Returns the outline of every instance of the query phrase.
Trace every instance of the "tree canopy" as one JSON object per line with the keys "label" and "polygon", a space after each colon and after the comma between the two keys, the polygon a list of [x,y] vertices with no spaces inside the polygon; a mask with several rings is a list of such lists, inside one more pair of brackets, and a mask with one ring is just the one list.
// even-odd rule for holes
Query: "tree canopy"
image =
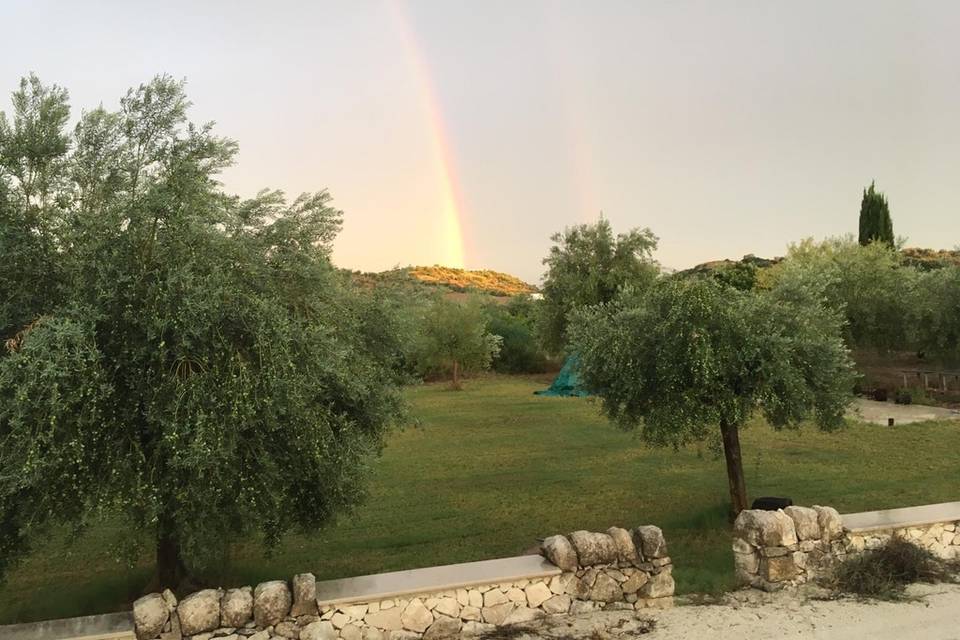
{"label": "tree canopy", "polygon": [[726,459],[733,513],[746,508],[747,502],[738,431],[756,411],[761,413],[774,428],[794,427],[811,418],[824,430],[841,426],[854,380],[853,365],[840,334],[841,316],[822,304],[822,291],[807,282],[792,282],[763,293],[739,291],[710,279],[665,277],[644,292],[613,303],[581,309],[572,322],[572,342],[580,358],[579,370],[584,386],[602,399],[603,412],[616,424],[625,429],[639,428],[643,439],[654,444],[677,447],[702,440],[721,441]]}
{"label": "tree canopy", "polygon": [[404,351],[391,308],[375,294],[353,290],[333,268],[328,257],[342,218],[325,191],[302,195],[289,203],[279,191],[265,191],[247,201],[223,192],[215,176],[233,161],[237,144],[213,134],[213,125],[189,123],[183,83],[163,75],[125,94],[118,113],[99,108],[84,113],[69,133],[67,92],[29,77],[14,94],[12,118],[0,118],[0,414],[0,573],[28,550],[53,525],[83,526],[106,516],[120,518],[155,541],[160,584],[175,587],[186,564],[200,566],[231,539],[256,532],[269,545],[292,529],[315,529],[362,497],[365,474],[388,426],[403,414],[398,367]]}
{"label": "tree canopy", "polygon": [[887,200],[883,194],[875,190],[875,185],[872,181],[869,188],[864,190],[861,206],[859,221],[859,244],[866,245],[876,241],[885,243],[890,246],[894,245],[895,241],[891,217]]}
{"label": "tree canopy", "polygon": [[783,287],[789,279],[823,288],[824,303],[845,316],[844,335],[850,348],[872,348],[883,351],[909,348],[914,338],[916,292],[919,274],[915,269],[903,266],[899,254],[891,245],[875,242],[862,246],[849,236],[817,242],[808,239],[790,247],[787,258],[764,274],[764,287],[779,282]]}
{"label": "tree canopy", "polygon": [[451,388],[461,389],[461,374],[486,370],[499,352],[502,337],[490,333],[487,328],[487,320],[481,303],[475,298],[462,303],[439,298],[427,310],[424,316],[417,347],[418,359],[424,372],[437,372],[451,375]]}
{"label": "tree canopy", "polygon": [[538,326],[541,338],[546,348],[557,354],[566,348],[568,340],[567,330],[569,315],[576,308],[608,302],[614,299],[624,287],[643,288],[649,285],[660,271],[651,256],[657,245],[657,238],[648,228],[636,229],[614,236],[610,223],[602,218],[595,224],[574,226],[552,236],[553,245],[543,262],[547,267],[542,287],[543,301]]}

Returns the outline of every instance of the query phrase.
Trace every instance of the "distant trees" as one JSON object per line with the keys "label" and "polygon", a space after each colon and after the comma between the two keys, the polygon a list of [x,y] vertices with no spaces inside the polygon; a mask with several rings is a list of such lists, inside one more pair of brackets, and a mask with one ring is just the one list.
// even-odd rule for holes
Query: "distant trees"
{"label": "distant trees", "polygon": [[937,357],[952,364],[960,363],[960,267],[951,265],[919,274],[914,292],[909,302],[915,324],[914,342],[918,351]]}
{"label": "distant trees", "polygon": [[659,267],[651,256],[657,245],[657,238],[648,228],[636,229],[614,236],[611,226],[607,220],[602,219],[592,225],[585,224],[568,228],[552,237],[554,244],[543,262],[547,267],[542,290],[543,297],[538,327],[544,346],[553,353],[560,353],[568,344],[567,330],[569,313],[576,308],[612,301],[625,286],[642,289],[650,285],[659,273]]}
{"label": "distant trees", "polygon": [[910,348],[915,324],[914,301],[918,271],[902,265],[899,254],[890,244],[874,242],[864,246],[854,241],[852,237],[829,239],[818,243],[808,239],[790,247],[786,259],[768,270],[761,280],[766,285],[788,281],[805,281],[821,287],[826,304],[842,314],[845,319],[843,331],[848,345],[853,348],[872,348],[884,351]]}
{"label": "distant trees", "polygon": [[489,333],[483,308],[478,299],[471,299],[464,304],[440,298],[436,300],[426,311],[423,318],[416,351],[421,370],[425,372],[442,372],[451,375],[451,388],[457,390],[462,388],[461,378],[464,373],[487,370],[500,350],[501,337]]}
{"label": "distant trees", "polygon": [[758,411],[776,428],[795,427],[811,418],[824,430],[841,426],[854,380],[853,365],[840,334],[841,314],[821,304],[823,294],[812,281],[786,281],[767,292],[742,292],[709,279],[665,277],[643,292],[613,303],[583,308],[574,314],[571,326],[572,348],[580,355],[579,372],[585,387],[602,398],[603,412],[622,429],[640,429],[641,436],[651,444],[677,446],[703,440],[719,441],[725,456],[732,513],[736,514],[748,506],[738,430]]}
{"label": "distant trees", "polygon": [[209,561],[235,536],[257,534],[270,546],[292,529],[314,529],[362,497],[368,463],[381,447],[387,427],[404,415],[399,372],[404,350],[393,311],[376,292],[356,291],[337,274],[328,257],[342,218],[323,190],[288,202],[280,192],[265,191],[247,201],[221,191],[216,174],[234,160],[236,144],[213,134],[212,126],[189,124],[183,84],[163,75],[127,93],[117,113],[98,108],[82,114],[72,134],[65,129],[69,111],[66,91],[29,77],[14,94],[12,117],[0,116],[0,467],[0,575],[56,524],[80,528],[107,516],[119,519],[129,529],[153,539],[159,586],[176,587],[187,570]]}
{"label": "distant trees", "polygon": [[859,244],[864,245],[877,241],[882,242],[890,246],[894,246],[895,241],[891,217],[887,200],[883,194],[875,190],[875,186],[872,181],[870,187],[864,190],[861,206],[859,221]]}

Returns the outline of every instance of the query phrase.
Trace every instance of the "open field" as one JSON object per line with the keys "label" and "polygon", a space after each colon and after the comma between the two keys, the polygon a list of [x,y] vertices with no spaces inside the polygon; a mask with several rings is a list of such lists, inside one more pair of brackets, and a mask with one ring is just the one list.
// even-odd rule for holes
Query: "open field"
{"label": "open field", "polygon": [[[724,590],[733,582],[726,518],[726,482],[722,462],[704,447],[677,451],[652,449],[598,417],[597,405],[590,400],[534,397],[531,392],[548,384],[550,376],[531,377],[492,377],[468,382],[465,392],[448,392],[443,385],[424,385],[408,392],[421,425],[395,433],[377,466],[368,502],[347,518],[317,534],[291,537],[268,559],[253,542],[235,544],[219,568],[203,576],[211,583],[230,587],[311,570],[321,579],[520,554],[546,535],[581,528],[602,530],[613,524],[629,526],[654,522],[664,528],[674,558],[678,592]],[[928,422],[893,428],[858,424],[836,434],[821,434],[812,429],[777,434],[759,423],[744,431],[743,442],[748,489],[752,495],[788,495],[801,504],[830,504],[845,512],[956,500],[960,494],[960,423]],[[120,532],[104,524],[69,545],[58,535],[17,569],[0,590],[0,624],[124,609],[149,578],[149,558],[145,556],[132,569],[114,559],[111,543]]]}

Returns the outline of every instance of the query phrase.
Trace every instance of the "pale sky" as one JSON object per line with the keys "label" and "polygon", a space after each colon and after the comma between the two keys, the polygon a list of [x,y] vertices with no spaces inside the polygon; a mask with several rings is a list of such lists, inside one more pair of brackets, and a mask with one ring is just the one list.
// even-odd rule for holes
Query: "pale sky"
{"label": "pale sky", "polygon": [[855,232],[862,189],[873,179],[890,200],[895,230],[914,246],[953,248],[960,237],[960,3],[951,1],[657,2],[468,1],[180,1],[82,1],[0,0],[0,91],[10,93],[28,71],[69,89],[75,113],[100,103],[114,109],[125,90],[163,71],[187,79],[194,121],[217,120],[219,133],[240,141],[238,165],[223,176],[227,189],[248,196],[267,186],[290,194],[328,188],[346,219],[333,256],[339,266],[369,270],[433,263],[503,270],[538,283],[551,234],[565,226],[597,219],[601,209],[617,230],[648,225],[661,239],[657,257],[666,267],[683,268],[715,258],[782,254],[789,241]]}

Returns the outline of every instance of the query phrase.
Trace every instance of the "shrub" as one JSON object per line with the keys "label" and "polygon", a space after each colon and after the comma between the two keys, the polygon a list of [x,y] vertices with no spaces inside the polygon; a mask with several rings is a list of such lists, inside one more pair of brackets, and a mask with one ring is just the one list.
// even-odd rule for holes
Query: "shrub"
{"label": "shrub", "polygon": [[880,387],[873,390],[872,396],[875,401],[882,402],[886,402],[888,399],[888,389]]}
{"label": "shrub", "polygon": [[895,537],[878,549],[867,551],[838,565],[828,581],[828,586],[842,592],[880,599],[898,599],[903,597],[905,587],[909,584],[919,582],[929,583],[955,581],[957,566],[940,560],[927,550]]}
{"label": "shrub", "polygon": [[912,395],[910,391],[906,389],[902,389],[897,391],[895,398],[895,401],[897,404],[908,405],[912,404]]}
{"label": "shrub", "polygon": [[498,357],[494,360],[492,368],[499,373],[541,373],[547,370],[548,363],[545,355],[540,349],[532,329],[520,319],[506,314],[492,317],[488,325],[489,332],[502,338],[501,348]]}
{"label": "shrub", "polygon": [[535,321],[537,310],[537,303],[528,296],[516,296],[506,305],[488,304],[486,309],[489,332],[502,338],[501,348],[498,356],[493,363],[492,368],[499,373],[541,373],[548,370],[548,357],[541,347],[535,333]]}

